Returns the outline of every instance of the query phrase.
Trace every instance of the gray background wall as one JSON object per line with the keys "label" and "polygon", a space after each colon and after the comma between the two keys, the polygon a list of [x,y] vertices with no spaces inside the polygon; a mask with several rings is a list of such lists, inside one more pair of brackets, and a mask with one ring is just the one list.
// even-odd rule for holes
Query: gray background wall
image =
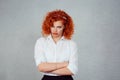
{"label": "gray background wall", "polygon": [[38,71],[35,64],[34,59],[34,46],[37,39],[41,36],[40,31],[41,33],[41,25],[44,15],[45,17],[46,12],[56,9],[62,9],[69,13],[72,17],[74,21],[75,25],[75,33],[73,37],[77,44],[78,42],[79,54],[79,72],[80,73],[75,76],[75,80],[120,80],[120,47],[120,15],[120,0],[0,0],[0,80],[40,80],[42,75]]}

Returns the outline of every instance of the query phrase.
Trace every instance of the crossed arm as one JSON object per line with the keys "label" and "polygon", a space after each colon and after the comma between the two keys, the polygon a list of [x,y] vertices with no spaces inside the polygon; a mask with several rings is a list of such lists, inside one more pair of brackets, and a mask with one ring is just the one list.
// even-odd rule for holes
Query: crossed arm
{"label": "crossed arm", "polygon": [[69,63],[67,62],[62,62],[54,63],[42,62],[44,63],[40,63],[38,66],[38,70],[42,72],[53,73],[53,74],[64,75],[73,75],[73,74],[67,67]]}

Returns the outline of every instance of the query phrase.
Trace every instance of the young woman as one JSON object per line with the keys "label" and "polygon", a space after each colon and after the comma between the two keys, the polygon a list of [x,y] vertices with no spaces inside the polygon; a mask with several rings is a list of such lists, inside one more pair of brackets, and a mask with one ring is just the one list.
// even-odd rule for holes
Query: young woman
{"label": "young woman", "polygon": [[73,80],[73,79],[72,75],[76,74],[78,70],[78,63],[77,48],[76,44],[71,38],[74,32],[74,27],[72,19],[65,11],[61,10],[53,10],[55,11],[48,12],[43,22],[42,27],[42,32],[43,36],[36,41],[34,52],[36,53],[34,55],[35,61],[39,71],[43,73],[44,75],[42,79],[43,80]]}

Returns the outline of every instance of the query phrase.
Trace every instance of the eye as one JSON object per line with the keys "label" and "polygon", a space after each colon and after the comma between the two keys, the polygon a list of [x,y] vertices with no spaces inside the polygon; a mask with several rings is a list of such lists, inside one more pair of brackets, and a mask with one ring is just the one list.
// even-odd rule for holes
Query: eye
{"label": "eye", "polygon": [[62,28],[62,26],[57,26],[57,28]]}

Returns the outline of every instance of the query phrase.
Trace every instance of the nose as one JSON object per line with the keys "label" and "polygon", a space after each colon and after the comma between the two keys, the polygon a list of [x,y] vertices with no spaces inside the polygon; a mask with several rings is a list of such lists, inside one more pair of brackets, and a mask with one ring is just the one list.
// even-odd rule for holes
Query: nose
{"label": "nose", "polygon": [[57,28],[54,28],[54,31],[57,32]]}

